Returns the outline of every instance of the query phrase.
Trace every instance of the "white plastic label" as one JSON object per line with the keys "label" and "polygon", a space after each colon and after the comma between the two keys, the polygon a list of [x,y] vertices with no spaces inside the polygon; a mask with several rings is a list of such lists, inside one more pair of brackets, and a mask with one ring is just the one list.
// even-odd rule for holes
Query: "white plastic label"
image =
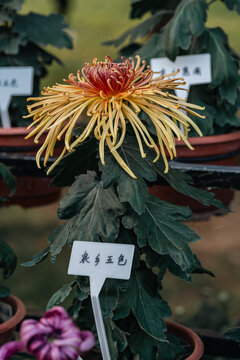
{"label": "white plastic label", "polygon": [[[154,74],[154,77],[171,73],[176,71],[180,68],[180,72],[175,76],[179,77],[183,77],[186,83],[183,87],[189,90],[191,85],[206,84],[212,82],[211,69],[211,55],[207,53],[207,54],[186,55],[182,56],[178,56],[174,62],[165,57],[161,58],[153,58],[150,63],[152,71],[156,72],[160,72],[160,74]],[[177,96],[181,98],[187,98],[187,93],[183,90],[175,90]]]}
{"label": "white plastic label", "polygon": [[123,279],[128,280],[130,277],[134,252],[134,245],[124,244],[87,242],[83,241],[74,241],[73,243],[69,266],[67,274],[89,276],[90,278],[90,292],[96,326],[103,360],[111,360],[105,329],[102,316],[100,304],[98,296],[106,278]]}
{"label": "white plastic label", "polygon": [[123,279],[129,279],[131,271],[134,249],[134,245],[124,244],[108,243],[96,242],[74,241],[73,244],[69,266],[68,270],[68,274],[83,275],[91,277],[91,292],[97,296],[99,293],[106,278]]}
{"label": "white plastic label", "polygon": [[33,67],[0,67],[0,105],[2,125],[3,127],[7,128],[11,127],[8,111],[9,106],[12,96],[23,95],[31,95],[33,88],[33,76],[34,74]]}

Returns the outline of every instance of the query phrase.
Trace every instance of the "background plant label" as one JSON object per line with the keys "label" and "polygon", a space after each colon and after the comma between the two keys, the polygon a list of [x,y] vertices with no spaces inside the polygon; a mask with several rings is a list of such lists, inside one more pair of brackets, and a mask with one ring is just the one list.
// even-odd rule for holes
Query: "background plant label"
{"label": "background plant label", "polygon": [[81,275],[90,277],[91,287],[91,293],[98,296],[106,278],[123,279],[128,280],[130,276],[134,252],[134,245],[124,244],[108,243],[96,242],[74,241],[73,243],[69,266],[68,270],[68,274]]}
{"label": "background plant label", "polygon": [[11,99],[12,96],[25,95],[31,95],[33,90],[33,76],[34,74],[33,67],[0,67],[0,106],[2,126],[7,128],[11,127],[10,119],[9,117],[8,110]]}
{"label": "background plant label", "polygon": [[[160,74],[154,74],[153,78],[154,77],[171,73],[176,71],[180,68],[180,72],[174,77],[183,77],[186,83],[183,87],[189,90],[190,86],[193,85],[206,84],[212,82],[211,69],[211,55],[207,53],[207,54],[186,55],[182,56],[178,56],[174,62],[165,57],[159,58],[155,58],[151,59],[150,63],[152,71],[156,72],[160,72]],[[187,98],[187,93],[183,90],[175,90],[176,95],[182,98]]]}

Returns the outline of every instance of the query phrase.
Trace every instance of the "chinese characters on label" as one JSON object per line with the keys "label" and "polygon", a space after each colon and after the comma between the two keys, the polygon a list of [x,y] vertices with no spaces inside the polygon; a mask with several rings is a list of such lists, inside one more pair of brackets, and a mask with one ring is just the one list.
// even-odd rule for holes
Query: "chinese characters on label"
{"label": "chinese characters on label", "polygon": [[86,276],[90,276],[92,282],[94,281],[98,290],[106,278],[125,279],[129,279],[131,270],[134,252],[134,245],[128,244],[109,243],[80,241],[74,241],[73,244],[70,262],[68,272],[70,274],[76,274]]}
{"label": "chinese characters on label", "polygon": [[[100,253],[98,255],[92,258],[92,261],[94,261],[96,267],[102,261],[104,261],[106,265],[107,264],[114,264],[115,262],[120,266],[124,266],[127,264],[127,260],[123,254],[122,253],[117,257],[116,255],[115,257],[112,255],[102,256],[101,258]],[[85,251],[81,256],[81,258],[80,263],[84,264],[86,263],[90,263],[90,257],[87,251]]]}
{"label": "chinese characters on label", "polygon": [[10,78],[12,79],[6,78],[0,78],[0,87],[3,88],[15,88],[19,87],[18,83],[16,78]]}
{"label": "chinese characters on label", "polygon": [[8,110],[12,96],[28,95],[32,95],[34,71],[32,67],[27,66],[23,67],[19,66],[13,67],[0,67],[0,104],[1,122],[1,126],[5,128],[11,127],[11,123],[9,115]]}
{"label": "chinese characters on label", "polygon": [[[159,58],[153,58],[150,63],[152,71],[154,72],[154,77],[175,73],[179,68],[179,72],[174,76],[178,78],[183,77],[185,82],[184,89],[189,90],[191,85],[206,84],[212,82],[211,75],[211,58],[210,54],[196,54],[194,55],[184,55],[176,57],[174,62],[165,57]],[[179,89],[175,89],[175,92],[178,97],[185,99],[188,95],[185,90]]]}
{"label": "chinese characters on label", "polygon": [[[190,70],[188,66],[184,66],[182,69],[182,76],[186,77],[187,76],[196,75],[201,76],[202,74],[202,70],[200,66],[197,66]],[[160,75],[164,75],[169,73],[166,69],[166,68],[163,67],[159,70],[160,74]],[[175,69],[174,67],[170,72],[171,74],[177,71],[176,67]]]}

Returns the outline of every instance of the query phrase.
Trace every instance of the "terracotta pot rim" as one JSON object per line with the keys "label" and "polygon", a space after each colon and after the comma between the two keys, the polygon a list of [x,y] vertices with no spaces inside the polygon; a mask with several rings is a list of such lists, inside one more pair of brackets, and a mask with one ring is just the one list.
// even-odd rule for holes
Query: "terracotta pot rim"
{"label": "terracotta pot rim", "polygon": [[[184,360],[199,360],[203,356],[204,350],[204,345],[202,341],[198,335],[192,330],[191,329],[177,323],[166,320],[165,321],[165,322],[167,326],[167,332],[171,333],[175,335],[189,344],[193,347],[193,351],[190,356],[189,356]],[[91,354],[89,353],[101,354],[101,352],[100,348],[95,348],[88,353]],[[91,359],[91,356],[86,359]]]}
{"label": "terracotta pot rim", "polygon": [[[238,140],[240,140],[240,130],[234,132],[220,135],[215,135],[199,137],[189,137],[188,140],[189,141],[191,145],[199,145],[197,146],[212,144],[217,144],[221,143],[232,142]],[[176,145],[180,147],[184,146],[185,148],[186,144],[181,140],[180,141],[176,141]]]}
{"label": "terracotta pot rim", "polygon": [[4,128],[0,127],[0,136],[15,136],[27,134],[31,131],[33,130],[31,129],[27,129],[27,127],[18,127]]}
{"label": "terracotta pot rim", "polygon": [[180,338],[191,344],[193,348],[193,351],[190,356],[189,356],[184,360],[196,360],[200,359],[203,355],[204,351],[204,345],[200,337],[192,330],[191,329],[177,323],[176,323],[169,321],[165,321],[166,323],[168,332],[174,334]]}
{"label": "terracotta pot rim", "polygon": [[26,314],[26,310],[24,305],[22,301],[17,297],[12,295],[9,296],[4,298],[1,298],[2,301],[5,301],[11,305],[14,306],[16,310],[13,316],[8,320],[1,324],[0,325],[0,334],[4,333],[5,332],[9,329],[14,328],[18,323],[22,321]]}

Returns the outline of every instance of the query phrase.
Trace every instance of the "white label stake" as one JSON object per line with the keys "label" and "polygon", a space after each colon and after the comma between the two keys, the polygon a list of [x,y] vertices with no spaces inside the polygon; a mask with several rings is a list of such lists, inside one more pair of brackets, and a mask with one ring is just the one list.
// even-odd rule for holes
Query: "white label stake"
{"label": "white label stake", "polygon": [[101,309],[99,299],[99,294],[106,278],[123,279],[128,280],[130,277],[134,252],[134,245],[109,243],[102,243],[79,241],[74,241],[73,243],[70,261],[68,270],[68,274],[75,275],[90,276],[90,293],[95,321],[102,354],[103,360],[111,360],[106,334]]}
{"label": "white label stake", "polygon": [[1,115],[2,127],[6,128],[10,128],[11,126],[8,110],[12,95],[31,95],[33,86],[33,76],[34,74],[33,67],[0,67],[0,109]]}
{"label": "white label stake", "polygon": [[[157,72],[162,72],[159,74],[154,74],[153,78],[158,76],[168,74],[177,71],[178,68],[181,71],[175,76],[179,77],[183,77],[186,83],[187,84],[183,86],[189,91],[191,85],[204,84],[210,83],[212,81],[211,72],[211,55],[207,53],[208,54],[185,55],[176,57],[176,59],[174,62],[165,57],[159,58],[155,58],[151,59],[150,63],[152,71]],[[181,98],[187,98],[187,93],[183,90],[175,90],[176,95]]]}

